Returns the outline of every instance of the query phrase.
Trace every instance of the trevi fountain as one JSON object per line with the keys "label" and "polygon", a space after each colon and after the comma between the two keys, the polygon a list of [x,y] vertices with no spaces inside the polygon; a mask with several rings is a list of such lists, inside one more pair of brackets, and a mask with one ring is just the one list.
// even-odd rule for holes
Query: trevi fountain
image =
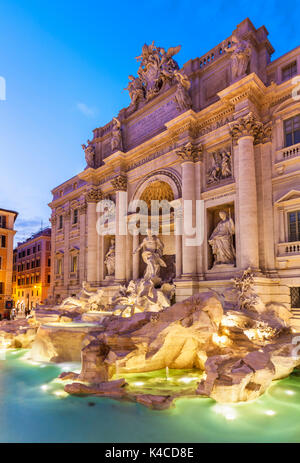
{"label": "trevi fountain", "polygon": [[[122,287],[107,301],[101,288],[93,290],[85,281],[77,297],[68,297],[56,306],[39,306],[30,318],[1,322],[2,353],[6,353],[6,362],[24,362],[31,367],[39,369],[39,375],[52,368],[57,376],[39,387],[45,393],[52,391],[57,399],[86,398],[88,404],[95,405],[100,398],[106,414],[109,408],[103,404],[110,399],[125,404],[133,403],[155,410],[169,409],[167,416],[182,414],[183,424],[187,418],[184,410],[191,412],[189,402],[198,404],[211,432],[221,425],[209,419],[208,402],[213,411],[225,421],[234,421],[238,415],[245,416],[248,410],[264,408],[264,401],[275,400],[281,389],[291,395],[300,394],[297,378],[300,361],[295,342],[297,335],[290,325],[290,313],[284,306],[277,304],[264,305],[253,289],[253,274],[250,268],[232,281],[232,287],[221,294],[209,289],[179,302],[175,302],[173,281],[162,281],[159,270],[165,266],[162,241],[148,230],[146,236],[137,249],[146,265],[143,277]],[[214,251],[216,265],[229,265],[234,257],[234,251],[230,237],[234,226],[233,221],[220,212],[221,221],[209,239]],[[114,267],[114,243],[112,242],[106,257],[106,267]],[[158,422],[160,413],[164,423],[166,419],[166,411],[150,416],[150,421]],[[265,409],[265,416],[276,414],[273,404],[271,409]],[[248,439],[257,439],[256,433],[250,430]],[[120,439],[131,439],[122,432]],[[181,439],[175,431],[174,438]],[[209,438],[206,431],[203,438]]]}

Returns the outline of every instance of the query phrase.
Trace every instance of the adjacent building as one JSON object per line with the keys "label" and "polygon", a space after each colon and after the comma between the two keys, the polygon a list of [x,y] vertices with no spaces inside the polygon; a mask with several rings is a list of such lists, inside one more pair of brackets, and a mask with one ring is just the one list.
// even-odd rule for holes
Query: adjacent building
{"label": "adjacent building", "polygon": [[[87,166],[82,172],[52,190],[52,234],[51,238],[52,268],[50,296],[55,299],[78,293],[84,280],[92,286],[101,286],[111,295],[119,284],[143,276],[144,265],[140,255],[133,253],[143,237],[121,234],[118,222],[112,235],[98,235],[96,226],[101,213],[97,208],[98,200],[107,199],[113,202],[118,213],[127,192],[127,202],[141,198],[148,204],[155,199],[166,199],[172,204],[182,204],[183,200],[202,200],[204,204],[204,241],[194,246],[186,246],[187,234],[176,235],[172,221],[170,235],[165,235],[161,227],[159,234],[164,246],[164,258],[173,273],[177,301],[210,287],[224,294],[232,284],[232,279],[250,266],[255,276],[256,289],[265,302],[281,302],[290,307],[300,306],[300,52],[299,47],[272,61],[273,47],[268,38],[268,31],[263,25],[257,29],[247,18],[226,38],[202,56],[190,60],[180,69],[174,57],[180,50],[180,46],[166,50],[154,44],[143,46],[137,78],[130,75],[128,88],[132,103],[104,126],[93,130],[93,138],[83,145]],[[115,240],[115,274],[109,276],[104,260],[113,236]]]}
{"label": "adjacent building", "polygon": [[35,308],[37,304],[43,303],[47,298],[50,285],[51,249],[51,228],[48,227],[35,234],[25,241],[17,245],[13,252],[13,273],[12,277],[14,306],[24,310]]}
{"label": "adjacent building", "polygon": [[14,229],[14,224],[18,214],[17,212],[5,209],[0,209],[0,313],[4,310],[6,301],[11,299],[12,293],[12,284],[13,262],[13,242],[14,236],[16,232]]}

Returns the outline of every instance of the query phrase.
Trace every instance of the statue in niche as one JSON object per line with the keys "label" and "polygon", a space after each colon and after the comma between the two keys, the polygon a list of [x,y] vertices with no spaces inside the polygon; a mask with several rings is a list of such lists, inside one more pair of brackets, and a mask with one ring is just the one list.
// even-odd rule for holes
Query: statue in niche
{"label": "statue in niche", "polygon": [[107,275],[110,276],[111,276],[115,274],[115,240],[113,237],[110,242],[110,246],[109,249],[106,254],[104,262],[106,266],[107,270]]}
{"label": "statue in niche", "polygon": [[82,144],[82,147],[85,152],[85,159],[88,167],[94,168],[95,166],[95,149],[93,145],[92,147],[90,140],[87,141],[88,145],[87,147],[85,144]]}
{"label": "statue in niche", "polygon": [[238,39],[234,34],[232,38],[231,46],[224,48],[225,52],[232,54],[231,55],[231,59],[232,79],[234,80],[243,76],[246,74],[247,69],[250,59],[252,52],[251,45],[249,41],[243,40]]}
{"label": "statue in niche", "polygon": [[233,236],[235,232],[235,228],[234,223],[229,214],[229,218],[225,211],[220,211],[219,214],[221,221],[217,225],[210,237],[208,242],[212,248],[212,250],[214,257],[214,266],[223,265],[235,265],[235,251],[233,243]]}
{"label": "statue in niche", "polygon": [[141,81],[137,76],[136,79],[133,75],[129,75],[129,79],[128,86],[123,90],[128,90],[129,92],[130,97],[131,101],[131,106],[135,109],[136,109],[139,102],[139,101],[143,101],[145,98],[145,90]]}
{"label": "statue in niche", "polygon": [[211,168],[208,169],[207,176],[207,184],[211,184],[227,178],[232,177],[231,153],[225,150],[223,151],[217,151],[212,154],[212,161]]}
{"label": "statue in niche", "polygon": [[119,120],[117,118],[113,118],[112,138],[111,139],[111,147],[112,151],[118,150],[122,151],[123,147],[122,140],[121,128],[121,124]]}
{"label": "statue in niche", "polygon": [[189,94],[189,90],[191,86],[191,84],[188,78],[185,73],[175,71],[175,74],[177,82],[177,88],[175,96],[175,100],[177,108],[180,111],[185,111],[191,108],[192,104],[192,102],[191,98]]}
{"label": "statue in niche", "polygon": [[134,252],[135,255],[138,252],[143,248],[142,257],[143,260],[146,264],[146,269],[144,275],[144,280],[151,280],[155,285],[160,283],[161,279],[159,276],[160,271],[160,267],[166,267],[166,264],[162,258],[164,245],[161,241],[156,235],[152,235],[151,231],[149,228],[147,231],[147,235],[142,242]]}

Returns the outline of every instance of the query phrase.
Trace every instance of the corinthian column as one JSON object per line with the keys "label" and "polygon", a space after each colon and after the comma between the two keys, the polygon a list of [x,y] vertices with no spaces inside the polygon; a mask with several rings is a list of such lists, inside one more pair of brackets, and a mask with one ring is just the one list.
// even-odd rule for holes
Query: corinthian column
{"label": "corinthian column", "polygon": [[263,125],[258,121],[251,112],[248,115],[230,123],[230,131],[231,135],[238,146],[238,150],[237,155],[238,157],[236,177],[237,187],[237,208],[239,228],[238,228],[240,248],[237,257],[237,267],[244,269],[250,267],[255,270],[259,270],[259,254],[258,231],[258,218],[257,201],[256,178],[254,151],[254,145],[262,129]]}
{"label": "corinthian column", "polygon": [[97,219],[96,212],[96,206],[97,202],[103,198],[103,194],[100,190],[92,189],[87,192],[86,198],[87,206],[87,281],[90,283],[95,283],[97,280],[97,236],[96,223]]}
{"label": "corinthian column", "polygon": [[70,268],[69,257],[69,253],[70,231],[70,211],[69,209],[64,212],[63,217],[64,215],[64,251],[65,249],[64,258],[64,286],[65,290],[67,290],[69,283]]}
{"label": "corinthian column", "polygon": [[123,282],[126,278],[126,233],[125,220],[122,220],[122,217],[126,218],[127,204],[127,195],[125,194],[127,191],[127,179],[125,175],[119,175],[113,179],[111,183],[116,193],[116,220],[115,218],[116,224],[115,259],[115,279]]}
{"label": "corinthian column", "polygon": [[[177,151],[177,155],[181,158],[182,172],[182,189],[183,211],[183,225],[190,224],[190,228],[196,226],[196,216],[195,218],[196,204],[195,164],[199,159],[202,149],[200,146],[196,147],[189,142]],[[197,250],[196,246],[187,245],[187,240],[195,238],[196,234],[190,229],[190,230],[183,226],[182,251],[182,277],[191,277],[196,275],[197,271]],[[188,217],[187,202],[188,200],[192,206],[191,216]]]}

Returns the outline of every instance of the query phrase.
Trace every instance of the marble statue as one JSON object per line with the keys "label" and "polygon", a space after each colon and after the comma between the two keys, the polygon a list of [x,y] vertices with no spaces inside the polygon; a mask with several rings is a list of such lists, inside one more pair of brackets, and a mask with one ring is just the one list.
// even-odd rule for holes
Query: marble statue
{"label": "marble statue", "polygon": [[189,90],[191,86],[191,84],[187,76],[182,72],[175,71],[175,74],[177,82],[177,88],[175,96],[175,100],[177,108],[180,111],[185,111],[191,108],[192,104],[192,102],[191,98],[189,94]]}
{"label": "marble statue", "polygon": [[215,183],[227,178],[232,177],[232,172],[231,155],[230,151],[223,150],[225,151],[217,151],[212,154],[212,161],[211,166],[208,170],[207,175],[207,184]]}
{"label": "marble statue", "polygon": [[60,309],[64,309],[68,307],[81,309],[86,311],[91,310],[96,310],[100,306],[102,306],[103,290],[99,289],[95,292],[96,291],[87,291],[87,282],[83,280],[82,288],[77,297],[68,297],[62,301],[60,305]]}
{"label": "marble statue", "polygon": [[115,239],[112,238],[111,240],[109,249],[106,254],[104,262],[107,268],[107,275],[110,276],[114,275],[115,271]]}
{"label": "marble statue", "polygon": [[252,53],[252,49],[249,41],[239,39],[233,34],[231,46],[224,48],[225,52],[230,53],[231,55],[231,59],[232,79],[234,80],[245,75],[247,70],[250,59]]}
{"label": "marble statue", "polygon": [[144,88],[141,80],[137,77],[133,77],[135,76],[129,75],[129,79],[128,86],[123,90],[128,90],[129,92],[130,97],[131,101],[131,106],[135,109],[136,109],[139,102],[139,101],[143,101],[145,98],[145,88]]}
{"label": "marble statue", "polygon": [[113,118],[113,125],[112,132],[111,147],[112,151],[118,150],[122,151],[123,147],[121,129],[121,125],[120,121],[116,118]]}
{"label": "marble statue", "polygon": [[145,44],[142,48],[142,54],[136,58],[140,65],[138,71],[138,77],[129,76],[129,83],[127,89],[129,92],[131,100],[131,106],[136,108],[138,101],[144,100],[148,101],[158,94],[166,83],[172,84],[175,79],[175,71],[179,70],[179,66],[172,57],[180,51],[181,46],[173,47],[169,48],[167,51],[163,48],[155,46],[154,42],[149,45]]}
{"label": "marble statue", "polygon": [[93,146],[91,145],[89,139],[88,142],[88,146],[87,146],[84,144],[82,144],[82,147],[85,152],[85,159],[88,167],[94,168],[95,166],[95,150]]}
{"label": "marble statue", "polygon": [[134,254],[138,252],[142,249],[142,259],[146,264],[146,268],[143,279],[148,280],[152,280],[154,284],[159,283],[161,280],[159,276],[160,267],[166,267],[166,263],[164,261],[161,257],[163,253],[164,246],[160,239],[156,235],[152,235],[151,231],[149,228],[147,231],[147,235],[142,242],[137,248],[134,252]]}
{"label": "marble statue", "polygon": [[235,251],[232,238],[235,232],[235,228],[234,223],[231,217],[228,217],[225,211],[220,211],[219,214],[221,221],[217,225],[209,239],[209,244],[211,245],[214,258],[214,266],[221,265],[235,265]]}

